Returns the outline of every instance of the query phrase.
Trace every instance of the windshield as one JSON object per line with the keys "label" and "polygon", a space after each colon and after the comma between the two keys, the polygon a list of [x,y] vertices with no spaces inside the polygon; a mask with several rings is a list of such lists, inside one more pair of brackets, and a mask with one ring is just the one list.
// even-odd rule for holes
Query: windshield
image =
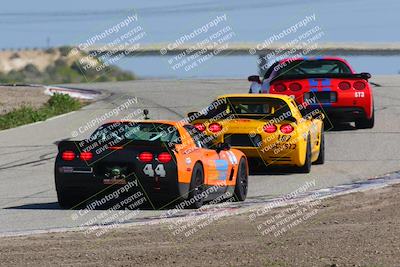
{"label": "windshield", "polygon": [[280,99],[274,98],[262,98],[256,97],[258,98],[240,97],[233,97],[231,98],[227,98],[228,107],[228,113],[239,115],[241,114],[250,115],[260,115],[258,114],[267,115],[274,115],[284,113],[290,110],[290,109],[286,102]]}
{"label": "windshield", "polygon": [[180,138],[178,130],[173,126],[167,124],[157,123],[149,123],[127,122],[123,123],[119,122],[102,125],[94,132],[90,138],[90,140],[94,140],[102,142],[115,141],[119,142],[126,141],[145,141],[154,142],[177,143]]}
{"label": "windshield", "polygon": [[342,74],[340,73],[348,74],[352,73],[350,69],[346,64],[341,61],[337,60],[297,60],[286,64],[284,63],[280,64],[281,69],[278,71],[278,75],[288,75],[321,74]]}

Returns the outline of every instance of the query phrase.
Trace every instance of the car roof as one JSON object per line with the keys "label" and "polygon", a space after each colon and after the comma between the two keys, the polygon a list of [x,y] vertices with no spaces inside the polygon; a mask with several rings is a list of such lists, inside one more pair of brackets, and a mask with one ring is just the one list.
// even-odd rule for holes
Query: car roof
{"label": "car roof", "polygon": [[278,61],[281,63],[283,63],[287,61],[307,61],[324,60],[335,60],[343,62],[348,65],[349,65],[347,61],[344,59],[340,57],[326,56],[311,56],[307,57],[303,57],[289,58],[285,58]]}
{"label": "car roof", "polygon": [[153,123],[162,124],[166,124],[177,127],[176,128],[189,124],[183,121],[162,120],[114,120],[112,121],[108,121],[103,124],[114,123]]}

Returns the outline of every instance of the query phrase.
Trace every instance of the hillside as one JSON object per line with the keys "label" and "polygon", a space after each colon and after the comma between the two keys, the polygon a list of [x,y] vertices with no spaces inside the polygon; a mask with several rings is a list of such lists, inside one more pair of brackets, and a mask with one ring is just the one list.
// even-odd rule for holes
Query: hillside
{"label": "hillside", "polygon": [[[37,49],[16,51],[4,51],[0,52],[0,83],[31,83],[36,84],[73,83],[111,81],[135,80],[134,74],[130,72],[122,70],[115,66],[110,66],[103,68],[99,71],[95,70],[97,66],[101,66],[103,62],[96,58],[92,58],[82,52],[76,53],[71,52],[71,47],[61,47],[42,50]],[[86,64],[90,64],[91,68],[82,68]]]}

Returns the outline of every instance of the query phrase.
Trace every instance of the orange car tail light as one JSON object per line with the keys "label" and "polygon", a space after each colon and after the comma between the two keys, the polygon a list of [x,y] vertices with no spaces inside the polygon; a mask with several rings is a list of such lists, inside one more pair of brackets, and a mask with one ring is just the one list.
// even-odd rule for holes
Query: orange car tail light
{"label": "orange car tail light", "polygon": [[75,153],[73,151],[67,150],[68,151],[64,151],[62,154],[62,159],[65,161],[72,161],[75,157]]}
{"label": "orange car tail light", "polygon": [[167,163],[171,161],[172,160],[172,156],[167,152],[163,152],[161,153],[157,156],[157,160],[161,163]]}
{"label": "orange car tail light", "polygon": [[150,162],[152,161],[154,156],[153,155],[151,152],[141,152],[138,156],[139,161],[140,161],[145,163]]}

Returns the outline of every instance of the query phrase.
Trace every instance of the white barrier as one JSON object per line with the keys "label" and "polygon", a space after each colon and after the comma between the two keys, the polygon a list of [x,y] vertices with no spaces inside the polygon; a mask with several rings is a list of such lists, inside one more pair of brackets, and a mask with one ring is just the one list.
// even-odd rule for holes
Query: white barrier
{"label": "white barrier", "polygon": [[97,91],[92,90],[78,89],[67,88],[52,86],[45,86],[45,90],[44,93],[51,96],[57,93],[62,94],[66,94],[74,98],[76,98],[88,100],[92,100],[96,98],[101,95],[101,93]]}

